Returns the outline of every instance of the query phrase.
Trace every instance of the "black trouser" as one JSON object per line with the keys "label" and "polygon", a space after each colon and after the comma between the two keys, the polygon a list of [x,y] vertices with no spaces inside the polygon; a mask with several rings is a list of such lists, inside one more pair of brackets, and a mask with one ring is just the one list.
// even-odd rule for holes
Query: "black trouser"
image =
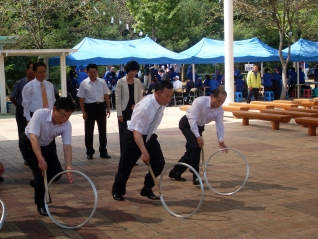
{"label": "black trouser", "polygon": [[[38,166],[38,160],[36,156],[33,151],[32,146],[30,141],[24,133],[21,133],[19,141],[19,146],[22,154],[25,159],[28,163],[29,166],[32,171],[34,177],[33,181],[34,185],[34,194],[35,204],[40,207],[44,207],[44,196],[45,194],[44,179],[42,175],[42,172]],[[49,145],[45,146],[41,146],[41,151],[44,158],[47,164],[47,178],[48,182],[57,174],[63,171],[59,160],[57,155],[56,148],[55,139]],[[58,176],[55,181],[59,180],[62,176]]]}
{"label": "black trouser", "polygon": [[110,96],[110,99],[112,104],[112,108],[116,108],[116,95],[114,90]]}
{"label": "black trouser", "polygon": [[122,110],[123,122],[118,121],[119,134],[120,146],[120,155],[124,154],[123,153],[122,151],[123,149],[123,141],[124,133],[127,128],[127,121],[130,120],[131,120],[131,118],[133,110],[129,107],[127,106],[125,110],[123,112]]}
{"label": "black trouser", "polygon": [[23,106],[19,105],[18,104],[16,108],[16,112],[15,116],[18,129],[18,135],[20,139],[20,135],[24,132],[27,125],[27,121],[25,117],[23,116],[24,110]]}
{"label": "black trouser", "polygon": [[[198,145],[197,138],[191,130],[188,119],[185,114],[180,120],[179,123],[179,128],[182,132],[186,139],[186,151],[183,156],[182,156],[178,162],[183,163],[185,163],[191,166],[199,173],[199,167],[200,159],[201,147]],[[187,167],[182,165],[175,165],[175,166],[171,171],[172,174],[178,177],[187,169]],[[202,132],[204,131],[204,126],[198,126],[200,136],[202,136]]]}
{"label": "black trouser", "polygon": [[[115,177],[115,182],[114,182],[112,191],[121,195],[125,195],[126,191],[126,185],[132,169],[137,161],[141,157],[141,152],[134,139],[133,132],[127,129],[126,129],[123,136],[124,144],[123,153],[121,156],[120,161],[118,167],[118,171]],[[145,141],[147,136],[143,134],[143,139],[147,150],[150,156],[150,164],[154,173],[156,177],[161,174],[165,163],[163,155],[156,134],[153,134],[146,144]],[[150,173],[145,175],[144,186],[148,188],[152,188],[155,185]]]}
{"label": "black trouser", "polygon": [[280,99],[279,88],[279,80],[273,80],[273,86],[274,100],[276,100]]}
{"label": "black trouser", "polygon": [[95,120],[97,123],[99,135],[99,144],[100,142],[99,150],[100,154],[107,154],[107,150],[106,147],[107,143],[106,132],[106,118],[105,103],[100,103],[98,104],[94,103],[90,103],[84,105],[86,113],[88,118],[85,122],[85,138],[86,154],[89,155],[93,155],[95,152],[93,145],[94,132]]}
{"label": "black trouser", "polygon": [[254,95],[255,102],[256,101],[258,100],[259,88],[252,88],[252,90],[249,90],[248,93],[247,99],[247,103],[250,103],[252,95]]}

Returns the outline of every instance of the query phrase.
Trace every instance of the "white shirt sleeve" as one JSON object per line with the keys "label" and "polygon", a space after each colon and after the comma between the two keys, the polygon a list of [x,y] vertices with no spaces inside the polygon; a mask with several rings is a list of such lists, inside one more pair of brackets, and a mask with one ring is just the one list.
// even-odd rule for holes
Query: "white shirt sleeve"
{"label": "white shirt sleeve", "polygon": [[105,95],[106,94],[110,94],[111,93],[105,81],[103,79],[103,94]]}
{"label": "white shirt sleeve", "polygon": [[199,131],[197,123],[200,112],[200,101],[196,100],[198,101],[194,101],[191,107],[191,110],[187,117],[188,117],[188,119],[191,130],[193,133],[197,138],[200,137]]}
{"label": "white shirt sleeve", "polygon": [[72,127],[69,121],[68,120],[68,125],[66,125],[65,130],[64,129],[61,135],[63,144],[66,145],[71,145],[72,141]]}
{"label": "white shirt sleeve", "polygon": [[217,132],[218,141],[224,140],[224,130],[223,117],[224,111],[220,106],[220,110],[217,115],[215,119],[216,130]]}
{"label": "white shirt sleeve", "polygon": [[27,121],[30,121],[31,117],[30,112],[30,104],[31,100],[30,99],[33,92],[33,88],[31,84],[26,84],[23,89],[22,92],[23,101],[22,104],[24,108],[24,114],[23,114]]}
{"label": "white shirt sleeve", "polygon": [[32,120],[30,121],[28,125],[29,129],[29,132],[27,133],[37,135],[39,137],[40,137],[41,129],[42,129],[42,125],[41,125],[43,121],[42,118],[43,117],[40,110],[36,110],[38,111],[35,111],[32,117]]}
{"label": "white shirt sleeve", "polygon": [[133,118],[132,118],[128,127],[129,130],[133,131],[133,130],[137,131],[142,134],[143,132],[144,127],[145,129],[145,124],[148,120],[149,115],[150,115],[148,111],[143,108],[136,114],[135,114]]}
{"label": "white shirt sleeve", "polygon": [[[85,85],[84,87],[85,84],[83,81],[80,85],[80,86],[77,93],[77,97],[84,98],[85,98]],[[84,84],[82,84],[83,82]]]}

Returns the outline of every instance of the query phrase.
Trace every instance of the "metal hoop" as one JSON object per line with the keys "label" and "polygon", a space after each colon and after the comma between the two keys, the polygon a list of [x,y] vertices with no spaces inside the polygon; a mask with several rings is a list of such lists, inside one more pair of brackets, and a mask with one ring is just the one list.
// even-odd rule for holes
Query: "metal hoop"
{"label": "metal hoop", "polygon": [[201,206],[204,198],[204,190],[203,183],[200,177],[200,176],[194,168],[189,165],[185,163],[176,163],[175,165],[171,165],[164,170],[161,175],[159,182],[159,187],[161,192],[162,192],[162,183],[163,177],[168,169],[176,165],[182,165],[188,167],[196,176],[199,180],[201,190],[201,194],[200,201],[196,209],[191,213],[183,215],[180,215],[173,212],[167,205],[164,200],[163,194],[161,193],[160,195],[160,199],[163,205],[168,212],[172,215],[179,218],[184,218],[189,217],[196,213]]}
{"label": "metal hoop", "polygon": [[[232,195],[239,191],[239,190],[243,188],[243,187],[246,183],[248,179],[249,175],[249,167],[248,163],[246,159],[238,150],[230,148],[222,148],[224,149],[220,149],[213,153],[206,162],[204,168],[204,177],[207,184],[211,190],[220,195],[222,195],[227,196]],[[244,181],[242,185],[236,190],[232,192],[227,193],[223,193],[218,191],[211,186],[208,181],[207,176],[207,172],[206,170],[209,162],[212,157],[217,153],[221,151],[225,151],[226,150],[233,151],[239,154],[243,159],[245,163],[246,167],[246,176]]]}
{"label": "metal hoop", "polygon": [[0,202],[2,206],[2,215],[0,221],[0,229],[1,229],[5,221],[6,217],[6,209],[5,205],[1,199]]}
{"label": "metal hoop", "polygon": [[94,184],[88,176],[83,173],[79,171],[73,170],[65,170],[55,175],[50,181],[48,185],[48,189],[53,181],[59,176],[62,174],[70,172],[73,173],[78,174],[84,177],[90,184],[92,188],[94,193],[95,201],[94,206],[92,212],[88,218],[82,223],[76,226],[70,226],[62,224],[61,224],[55,220],[52,216],[48,206],[48,204],[46,200],[46,198],[44,195],[44,201],[45,207],[50,218],[56,225],[66,229],[73,229],[78,228],[82,226],[88,222],[91,219],[95,212],[97,207],[98,201],[98,196],[96,188]]}

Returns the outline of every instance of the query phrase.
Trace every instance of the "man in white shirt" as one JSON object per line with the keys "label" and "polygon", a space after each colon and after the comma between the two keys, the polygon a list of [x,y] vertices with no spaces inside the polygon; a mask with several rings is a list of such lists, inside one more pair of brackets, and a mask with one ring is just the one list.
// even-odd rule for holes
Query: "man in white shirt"
{"label": "man in white shirt", "polygon": [[46,65],[42,62],[38,62],[33,64],[33,68],[35,79],[29,82],[23,87],[22,94],[23,102],[22,100],[22,105],[24,109],[24,116],[29,123],[33,113],[38,109],[43,108],[48,108],[52,109],[55,102],[56,101],[54,91],[53,84],[44,79],[46,78]]}
{"label": "man in white shirt", "polygon": [[[126,185],[132,169],[139,158],[141,158],[145,164],[151,164],[154,173],[156,177],[161,174],[165,163],[161,149],[155,133],[162,119],[164,109],[171,99],[173,94],[173,85],[168,81],[161,81],[156,86],[154,94],[149,95],[135,105],[131,120],[127,122],[128,126],[124,133],[123,141],[124,143],[121,157],[112,190],[113,199],[120,201],[124,200],[123,196],[126,192]],[[150,173],[145,176],[144,186],[139,194],[142,196],[146,196],[150,199],[155,200],[160,199],[153,193],[152,188],[155,185]]]}
{"label": "man in white shirt", "polygon": [[174,78],[173,89],[178,89],[182,88],[182,83],[179,79],[179,76],[175,76]]}
{"label": "man in white shirt", "polygon": [[[65,170],[72,170],[72,148],[71,144],[72,136],[72,127],[68,119],[75,110],[75,106],[70,98],[62,97],[58,99],[56,106],[51,109],[40,109],[35,111],[29,123],[19,139],[19,147],[33,174],[34,178],[29,184],[34,188],[35,202],[39,214],[44,216],[48,215],[44,205],[44,198],[45,192],[44,181],[43,177],[46,170],[47,172],[47,180],[49,181],[57,174],[63,171],[59,160],[57,154],[55,139],[58,135],[62,137],[65,165]],[[67,177],[70,183],[73,183],[72,173],[66,173]],[[59,176],[56,181],[60,179]]]}
{"label": "man in white shirt", "polygon": [[[106,117],[110,115],[110,102],[109,97],[110,91],[104,79],[98,78],[98,70],[96,64],[90,64],[86,66],[88,77],[81,84],[78,91],[77,96],[79,97],[80,105],[83,114],[83,118],[85,122],[85,142],[87,159],[92,160],[95,152],[93,145],[93,141],[95,121],[97,122],[99,134],[99,141],[100,145],[99,147],[100,157],[105,158],[111,158],[107,151],[106,144],[107,146],[106,125]],[[106,110],[105,107],[105,102],[106,104]]]}
{"label": "man in white shirt", "polygon": [[[179,161],[181,163],[185,163],[191,165],[199,174],[199,169],[200,155],[201,149],[204,144],[202,133],[204,130],[204,125],[214,120],[215,122],[219,146],[221,148],[227,148],[224,142],[224,133],[223,118],[224,112],[221,106],[224,102],[226,98],[227,94],[223,86],[219,86],[210,96],[204,96],[196,98],[193,103],[191,107],[187,109],[185,117],[184,115],[179,122],[179,128],[182,132],[186,139],[186,151]],[[180,176],[188,167],[181,165],[177,165],[169,172],[169,177],[174,179],[178,181],[186,181],[186,179]],[[193,172],[193,184],[198,186],[199,181]]]}

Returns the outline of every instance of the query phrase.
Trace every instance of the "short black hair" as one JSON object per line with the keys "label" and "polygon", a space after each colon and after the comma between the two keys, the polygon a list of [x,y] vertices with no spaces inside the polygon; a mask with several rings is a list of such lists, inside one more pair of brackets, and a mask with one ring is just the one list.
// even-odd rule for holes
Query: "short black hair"
{"label": "short black hair", "polygon": [[37,62],[33,64],[33,71],[36,71],[38,67],[42,67],[41,66],[45,67],[46,70],[46,64],[42,62]]}
{"label": "short black hair", "polygon": [[207,74],[207,75],[204,76],[209,80],[210,80],[210,75]]}
{"label": "short black hair", "polygon": [[173,89],[173,85],[170,81],[164,80],[160,81],[157,85],[156,83],[155,92],[160,91],[162,92],[164,89],[165,88],[169,89]]}
{"label": "short black hair", "polygon": [[26,70],[30,70],[29,69],[32,64],[32,69],[33,67],[33,62],[29,62],[26,66]]}
{"label": "short black hair", "polygon": [[130,61],[126,64],[125,69],[126,73],[128,73],[130,71],[135,71],[133,70],[139,71],[140,67],[138,63],[139,62],[134,61]]}
{"label": "short black hair", "polygon": [[223,95],[227,96],[227,92],[225,90],[223,86],[219,86],[216,90],[215,89],[211,96],[214,96],[212,97],[216,98],[220,95],[218,94],[223,94]]}
{"label": "short black hair", "polygon": [[96,69],[98,71],[97,65],[95,64],[91,64],[93,63],[89,64],[88,64],[86,68],[86,69],[88,72],[90,68]]}
{"label": "short black hair", "polygon": [[57,111],[58,110],[62,109],[66,111],[66,112],[70,112],[70,111],[74,112],[75,110],[75,105],[72,99],[70,98],[72,97],[61,97],[56,101],[55,106]]}

